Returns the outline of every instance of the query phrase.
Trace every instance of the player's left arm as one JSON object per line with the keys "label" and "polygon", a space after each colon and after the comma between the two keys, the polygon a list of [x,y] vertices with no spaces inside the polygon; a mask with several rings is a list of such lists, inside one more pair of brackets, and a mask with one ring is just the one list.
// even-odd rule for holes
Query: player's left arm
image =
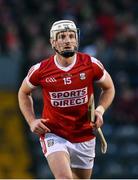
{"label": "player's left arm", "polygon": [[[104,111],[110,106],[114,98],[115,94],[115,90],[113,82],[111,77],[109,73],[106,71],[104,80],[100,82],[97,83],[97,85],[101,88],[101,92],[99,100],[98,106],[102,106],[104,109]],[[104,112],[101,111],[103,115]]]}
{"label": "player's left arm", "polygon": [[98,82],[97,84],[101,89],[101,91],[98,104],[97,108],[95,110],[95,114],[96,120],[95,124],[96,128],[101,127],[103,123],[103,115],[104,113],[108,108],[111,104],[114,98],[115,94],[115,90],[113,82],[111,77],[109,73],[106,70],[105,75],[105,76],[104,80]]}

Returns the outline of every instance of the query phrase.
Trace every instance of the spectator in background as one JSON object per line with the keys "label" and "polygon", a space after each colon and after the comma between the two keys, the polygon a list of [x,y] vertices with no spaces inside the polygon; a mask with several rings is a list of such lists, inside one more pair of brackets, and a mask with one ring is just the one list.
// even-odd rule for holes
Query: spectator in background
{"label": "spectator in background", "polygon": [[117,90],[118,89],[116,98],[114,104],[113,102],[112,113],[112,118],[119,123],[135,123],[137,122],[138,112],[138,102],[137,104],[138,98],[137,93],[137,89],[134,90],[131,86],[130,81],[130,77],[127,76],[127,73],[121,71],[116,75],[116,79],[118,79],[116,86]]}
{"label": "spectator in background", "polygon": [[[0,71],[2,77],[0,81],[1,89],[5,88],[5,83],[6,83],[9,91],[11,83],[14,90],[19,77],[21,82],[23,78],[31,65],[38,62],[39,63],[43,57],[47,58],[50,53],[51,55],[51,47],[49,47],[49,30],[51,21],[55,21],[58,19],[63,19],[67,16],[70,20],[74,20],[81,28],[81,39],[79,49],[101,60],[113,78],[116,87],[116,94],[117,94],[112,107],[106,114],[106,122],[113,123],[118,127],[118,123],[122,123],[124,121],[129,124],[133,122],[138,123],[137,107],[138,91],[138,22],[138,0],[95,0],[81,0],[77,1],[71,0],[66,1],[62,0],[40,0],[42,1],[34,0],[0,0],[0,63],[1,67],[10,67],[10,71],[5,69]],[[39,90],[36,89],[34,96],[36,113],[37,113],[38,118],[42,110],[42,98]],[[42,178],[47,176],[46,172],[41,169],[42,162],[40,157],[40,163],[34,171],[37,178]],[[120,81],[124,73],[129,77],[129,87],[120,82]],[[133,102],[130,102],[133,108],[129,108],[126,103],[130,101],[132,96]],[[34,156],[38,161],[37,156],[39,149],[34,148],[35,152]],[[94,171],[97,172],[96,177],[100,177],[101,173],[98,171]],[[6,34],[10,32],[10,37]],[[126,173],[124,172],[122,176],[124,177]],[[137,174],[137,166],[135,171]],[[133,117],[134,118],[128,118],[126,117]],[[9,44],[9,38],[11,43]],[[4,55],[7,58],[3,58]],[[119,110],[119,116],[117,116]]]}
{"label": "spectator in background", "polygon": [[[0,0],[0,52],[2,56],[7,56],[9,59],[12,54],[13,58],[18,60],[12,64],[14,64],[21,69],[23,78],[27,70],[32,64],[37,62],[45,56],[48,57],[52,53],[50,48],[48,45],[49,41],[48,36],[49,23],[57,18],[69,17],[79,24],[81,31],[81,38],[80,49],[84,52],[89,52],[97,58],[102,59],[102,63],[105,64],[110,73],[114,79],[119,80],[115,78],[116,74],[123,70],[127,73],[130,78],[132,89],[138,86],[137,76],[138,62],[137,64],[138,50],[137,21],[138,13],[137,9],[138,5],[137,1],[133,0],[107,1],[109,0],[101,1],[102,0],[92,1],[88,0],[84,1],[82,0],[77,2],[69,0],[70,1],[65,2],[61,0],[54,1],[54,0],[43,1],[39,2],[35,0],[26,1],[16,0]],[[110,64],[114,64],[114,69],[109,67]],[[35,45],[37,41],[39,45]],[[21,62],[17,66],[17,62]]]}

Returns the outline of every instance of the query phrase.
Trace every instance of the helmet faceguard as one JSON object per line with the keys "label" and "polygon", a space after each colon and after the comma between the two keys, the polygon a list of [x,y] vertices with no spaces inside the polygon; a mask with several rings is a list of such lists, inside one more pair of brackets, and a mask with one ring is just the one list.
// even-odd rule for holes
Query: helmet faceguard
{"label": "helmet faceguard", "polygon": [[[75,34],[77,42],[78,42],[79,36],[78,38],[79,34],[79,30],[76,27],[75,23],[73,21],[67,20],[62,20],[60,21],[56,21],[52,26],[50,32],[50,39],[52,40],[56,40],[57,38],[57,34],[61,32],[71,31],[75,32]],[[75,47],[74,50],[67,50],[60,52],[54,47],[53,47],[57,53],[58,53],[64,57],[70,57],[74,55],[78,48],[79,47]]]}

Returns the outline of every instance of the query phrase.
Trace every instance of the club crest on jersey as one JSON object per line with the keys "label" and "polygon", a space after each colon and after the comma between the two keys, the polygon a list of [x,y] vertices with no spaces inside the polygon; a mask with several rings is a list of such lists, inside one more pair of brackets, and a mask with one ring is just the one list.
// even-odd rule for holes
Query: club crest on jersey
{"label": "club crest on jersey", "polygon": [[55,145],[54,144],[54,139],[50,139],[46,141],[48,142],[47,143],[48,147]]}
{"label": "club crest on jersey", "polygon": [[86,74],[84,73],[80,73],[80,78],[81,80],[85,80],[86,78]]}

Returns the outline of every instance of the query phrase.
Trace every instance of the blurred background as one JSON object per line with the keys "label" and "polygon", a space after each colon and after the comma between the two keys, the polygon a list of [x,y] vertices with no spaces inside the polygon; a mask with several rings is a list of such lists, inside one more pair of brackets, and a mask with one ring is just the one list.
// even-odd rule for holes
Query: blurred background
{"label": "blurred background", "polygon": [[[111,107],[104,116],[105,122],[103,129],[108,142],[108,151],[106,155],[101,154],[99,142],[97,140],[96,155],[93,178],[138,178],[138,1],[136,0],[70,0],[67,1],[63,0],[0,0],[0,178],[4,179],[13,178],[36,178],[47,179],[53,178],[46,161],[42,153],[39,142],[38,137],[31,133],[28,126],[20,112],[18,105],[17,96],[18,89],[23,79],[31,66],[45,58],[49,57],[53,52],[49,43],[49,30],[53,22],[57,20],[66,19],[73,20],[80,29],[80,44],[79,51],[86,52],[99,59],[104,65],[111,75],[114,81],[116,90],[116,96]],[[41,95],[39,88],[33,95],[34,96],[36,115],[40,117],[43,105]]]}

